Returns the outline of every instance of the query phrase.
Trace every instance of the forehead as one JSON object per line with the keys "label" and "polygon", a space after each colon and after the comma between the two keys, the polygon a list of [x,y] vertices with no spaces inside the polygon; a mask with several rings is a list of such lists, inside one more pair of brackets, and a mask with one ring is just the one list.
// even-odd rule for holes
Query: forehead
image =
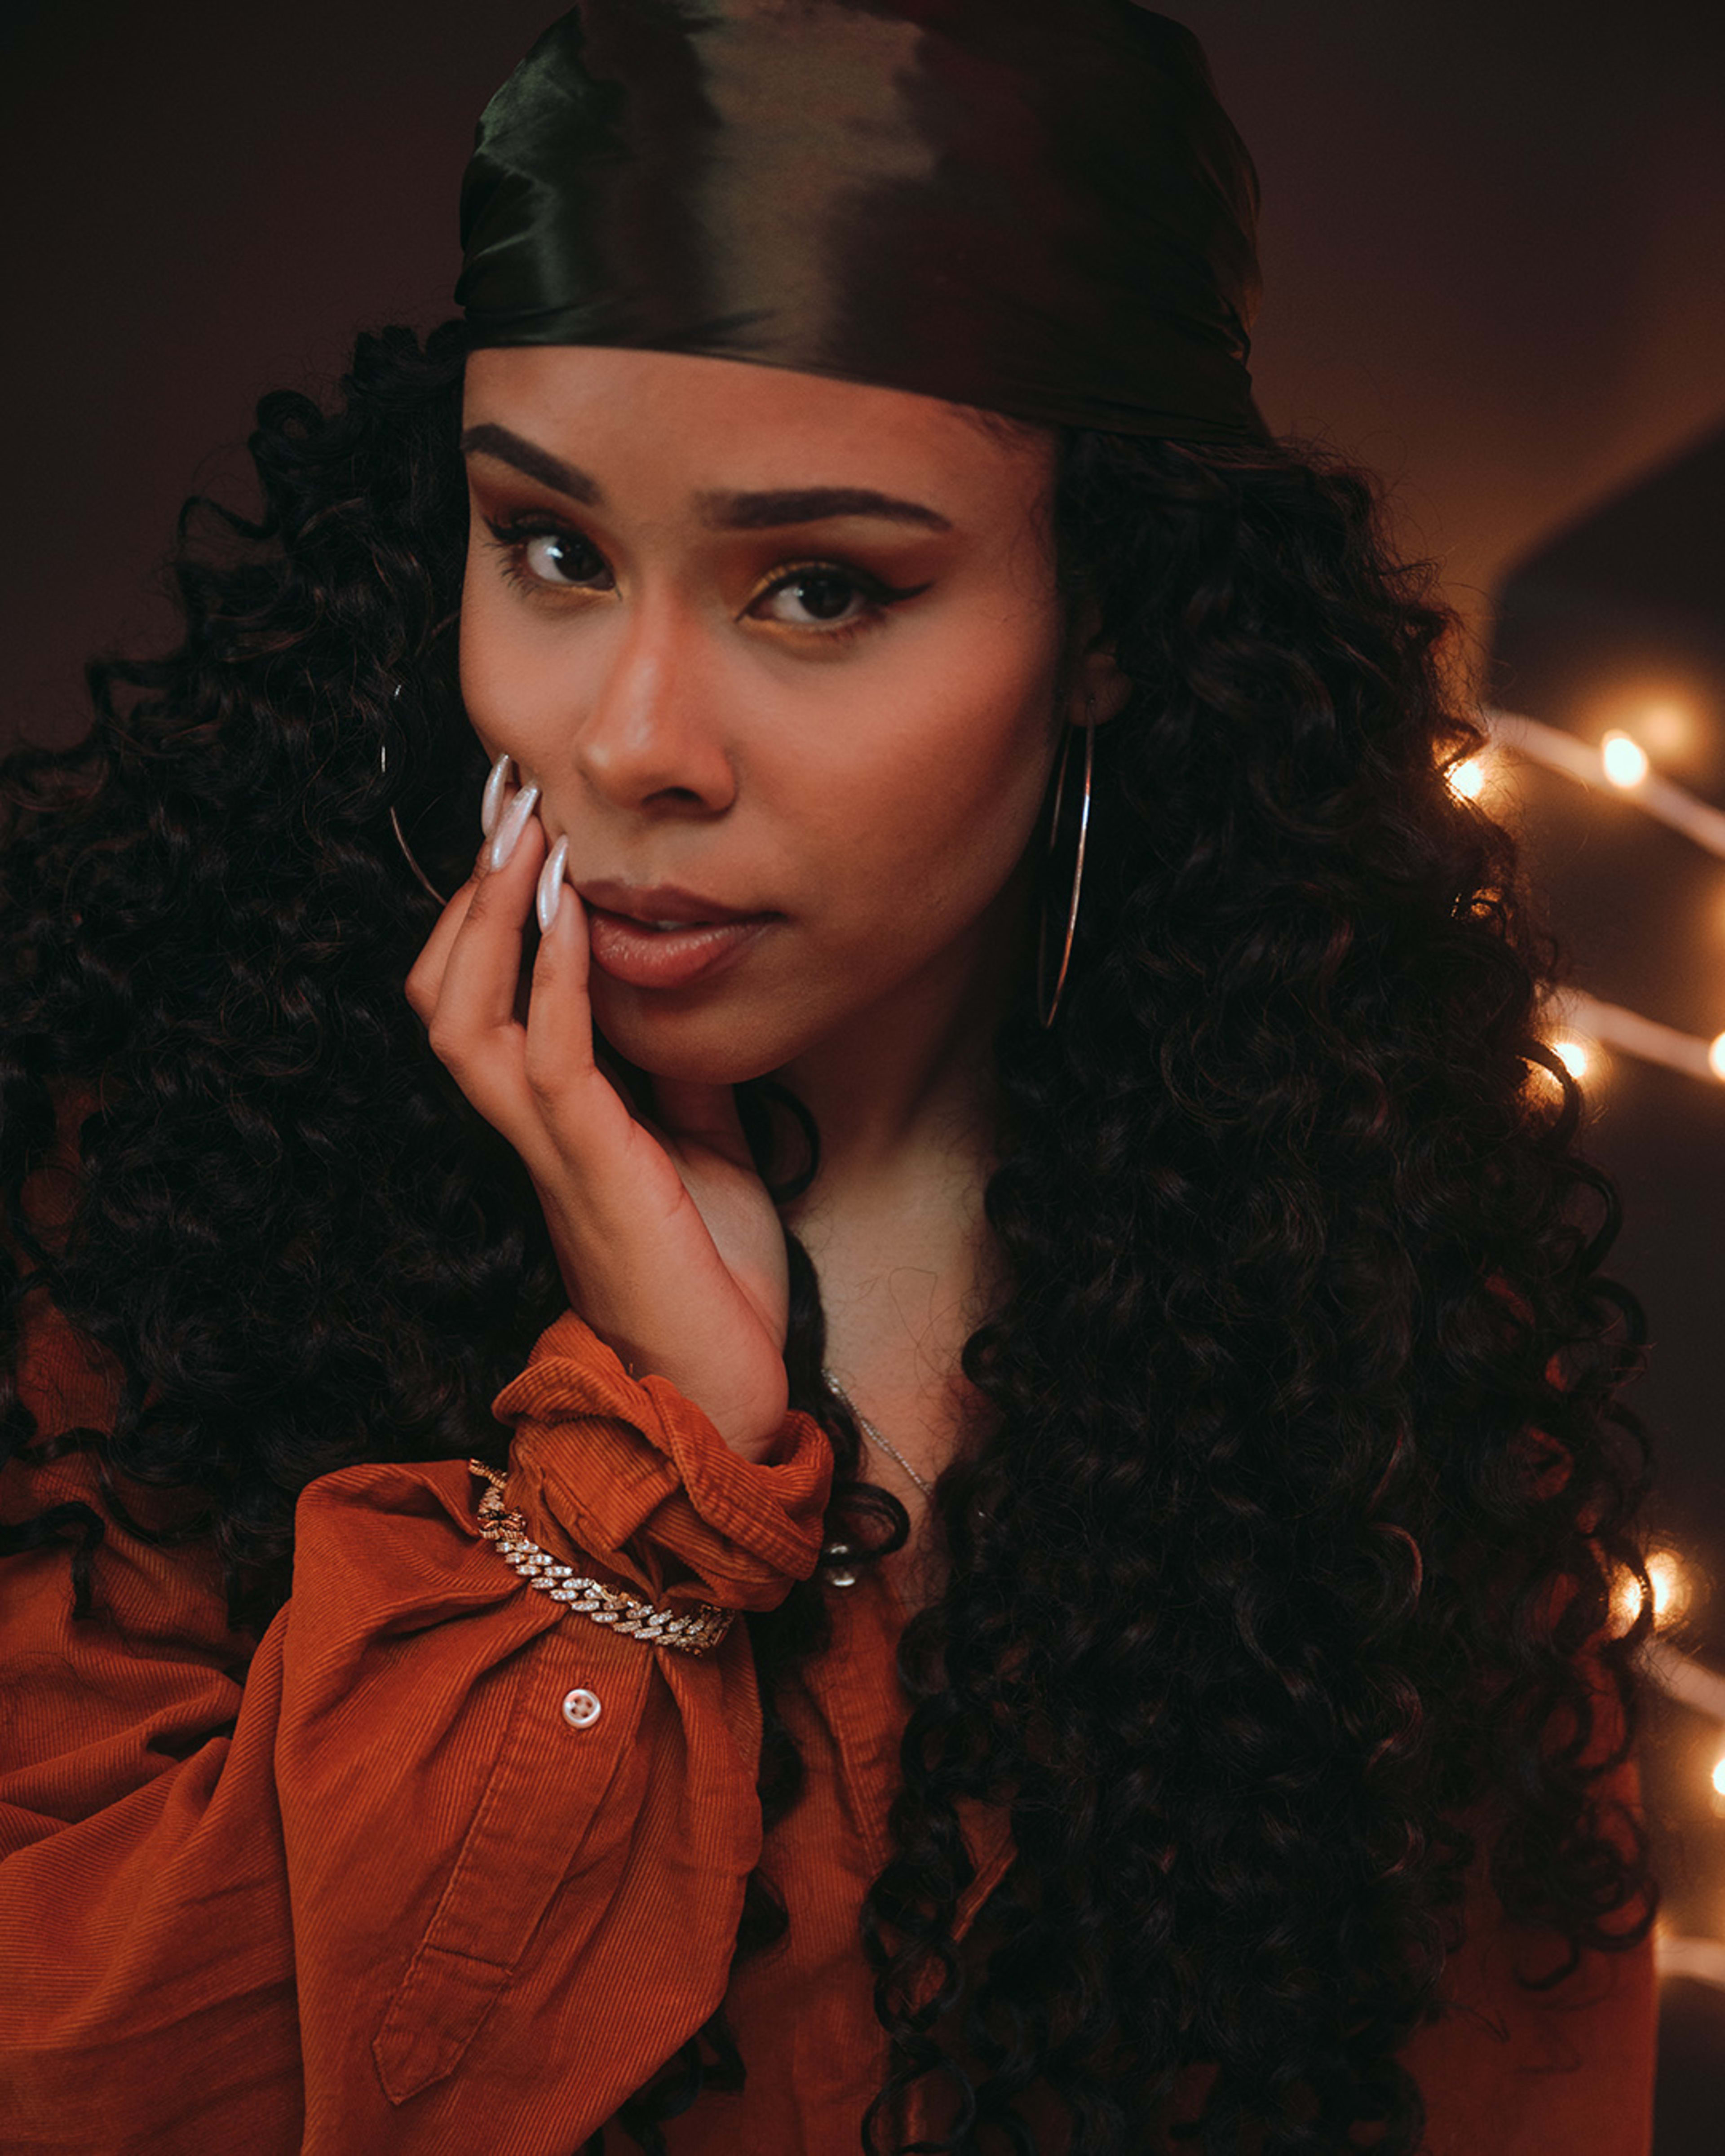
{"label": "forehead", "polygon": [[901,494],[917,486],[956,523],[1040,501],[1054,476],[1053,431],[914,393],[744,361],[601,346],[527,346],[479,350],[468,359],[463,427],[496,424],[593,470],[604,463],[619,484],[680,485],[690,493],[719,486],[850,483]]}

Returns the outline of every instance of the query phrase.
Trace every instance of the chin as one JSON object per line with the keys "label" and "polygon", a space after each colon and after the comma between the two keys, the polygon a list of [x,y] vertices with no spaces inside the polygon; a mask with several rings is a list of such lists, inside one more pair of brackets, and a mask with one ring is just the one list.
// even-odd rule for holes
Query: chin
{"label": "chin", "polygon": [[788,1014],[747,1010],[716,996],[699,1000],[595,986],[593,1000],[595,1024],[606,1041],[632,1065],[652,1076],[706,1085],[737,1085],[778,1070],[809,1045],[810,1033],[788,1022]]}

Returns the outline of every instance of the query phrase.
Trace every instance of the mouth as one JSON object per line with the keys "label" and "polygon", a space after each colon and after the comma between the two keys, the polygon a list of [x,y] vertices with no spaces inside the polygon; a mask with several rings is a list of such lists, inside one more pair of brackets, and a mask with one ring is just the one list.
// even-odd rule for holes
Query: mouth
{"label": "mouth", "polygon": [[578,887],[588,914],[590,952],[594,966],[614,980],[639,988],[670,989],[706,980],[730,967],[783,916],[770,911],[745,911],[671,886],[638,887],[594,882]]}

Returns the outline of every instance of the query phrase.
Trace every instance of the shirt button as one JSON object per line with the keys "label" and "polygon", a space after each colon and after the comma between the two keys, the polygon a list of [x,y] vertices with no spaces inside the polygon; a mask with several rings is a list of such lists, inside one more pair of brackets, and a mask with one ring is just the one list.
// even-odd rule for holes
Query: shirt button
{"label": "shirt button", "polygon": [[841,1541],[834,1541],[826,1544],[823,1552],[824,1578],[829,1585],[838,1588],[850,1588],[856,1584],[857,1576],[845,1561],[852,1555],[851,1546]]}
{"label": "shirt button", "polygon": [[578,1688],[568,1691],[562,1702],[562,1711],[567,1721],[576,1729],[586,1729],[597,1722],[602,1712],[602,1703],[597,1696],[589,1690]]}

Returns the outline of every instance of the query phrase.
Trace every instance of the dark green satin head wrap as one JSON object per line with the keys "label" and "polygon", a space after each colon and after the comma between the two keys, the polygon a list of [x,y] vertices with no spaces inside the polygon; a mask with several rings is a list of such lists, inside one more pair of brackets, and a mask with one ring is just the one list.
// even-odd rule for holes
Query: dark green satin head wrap
{"label": "dark green satin head wrap", "polygon": [[552,27],[485,109],[461,194],[464,267],[456,292],[476,345],[587,344],[711,354],[908,389],[1041,422],[1199,440],[1261,439],[1245,364],[1255,295],[1255,176],[1189,32],[1125,0],[585,0]]}

